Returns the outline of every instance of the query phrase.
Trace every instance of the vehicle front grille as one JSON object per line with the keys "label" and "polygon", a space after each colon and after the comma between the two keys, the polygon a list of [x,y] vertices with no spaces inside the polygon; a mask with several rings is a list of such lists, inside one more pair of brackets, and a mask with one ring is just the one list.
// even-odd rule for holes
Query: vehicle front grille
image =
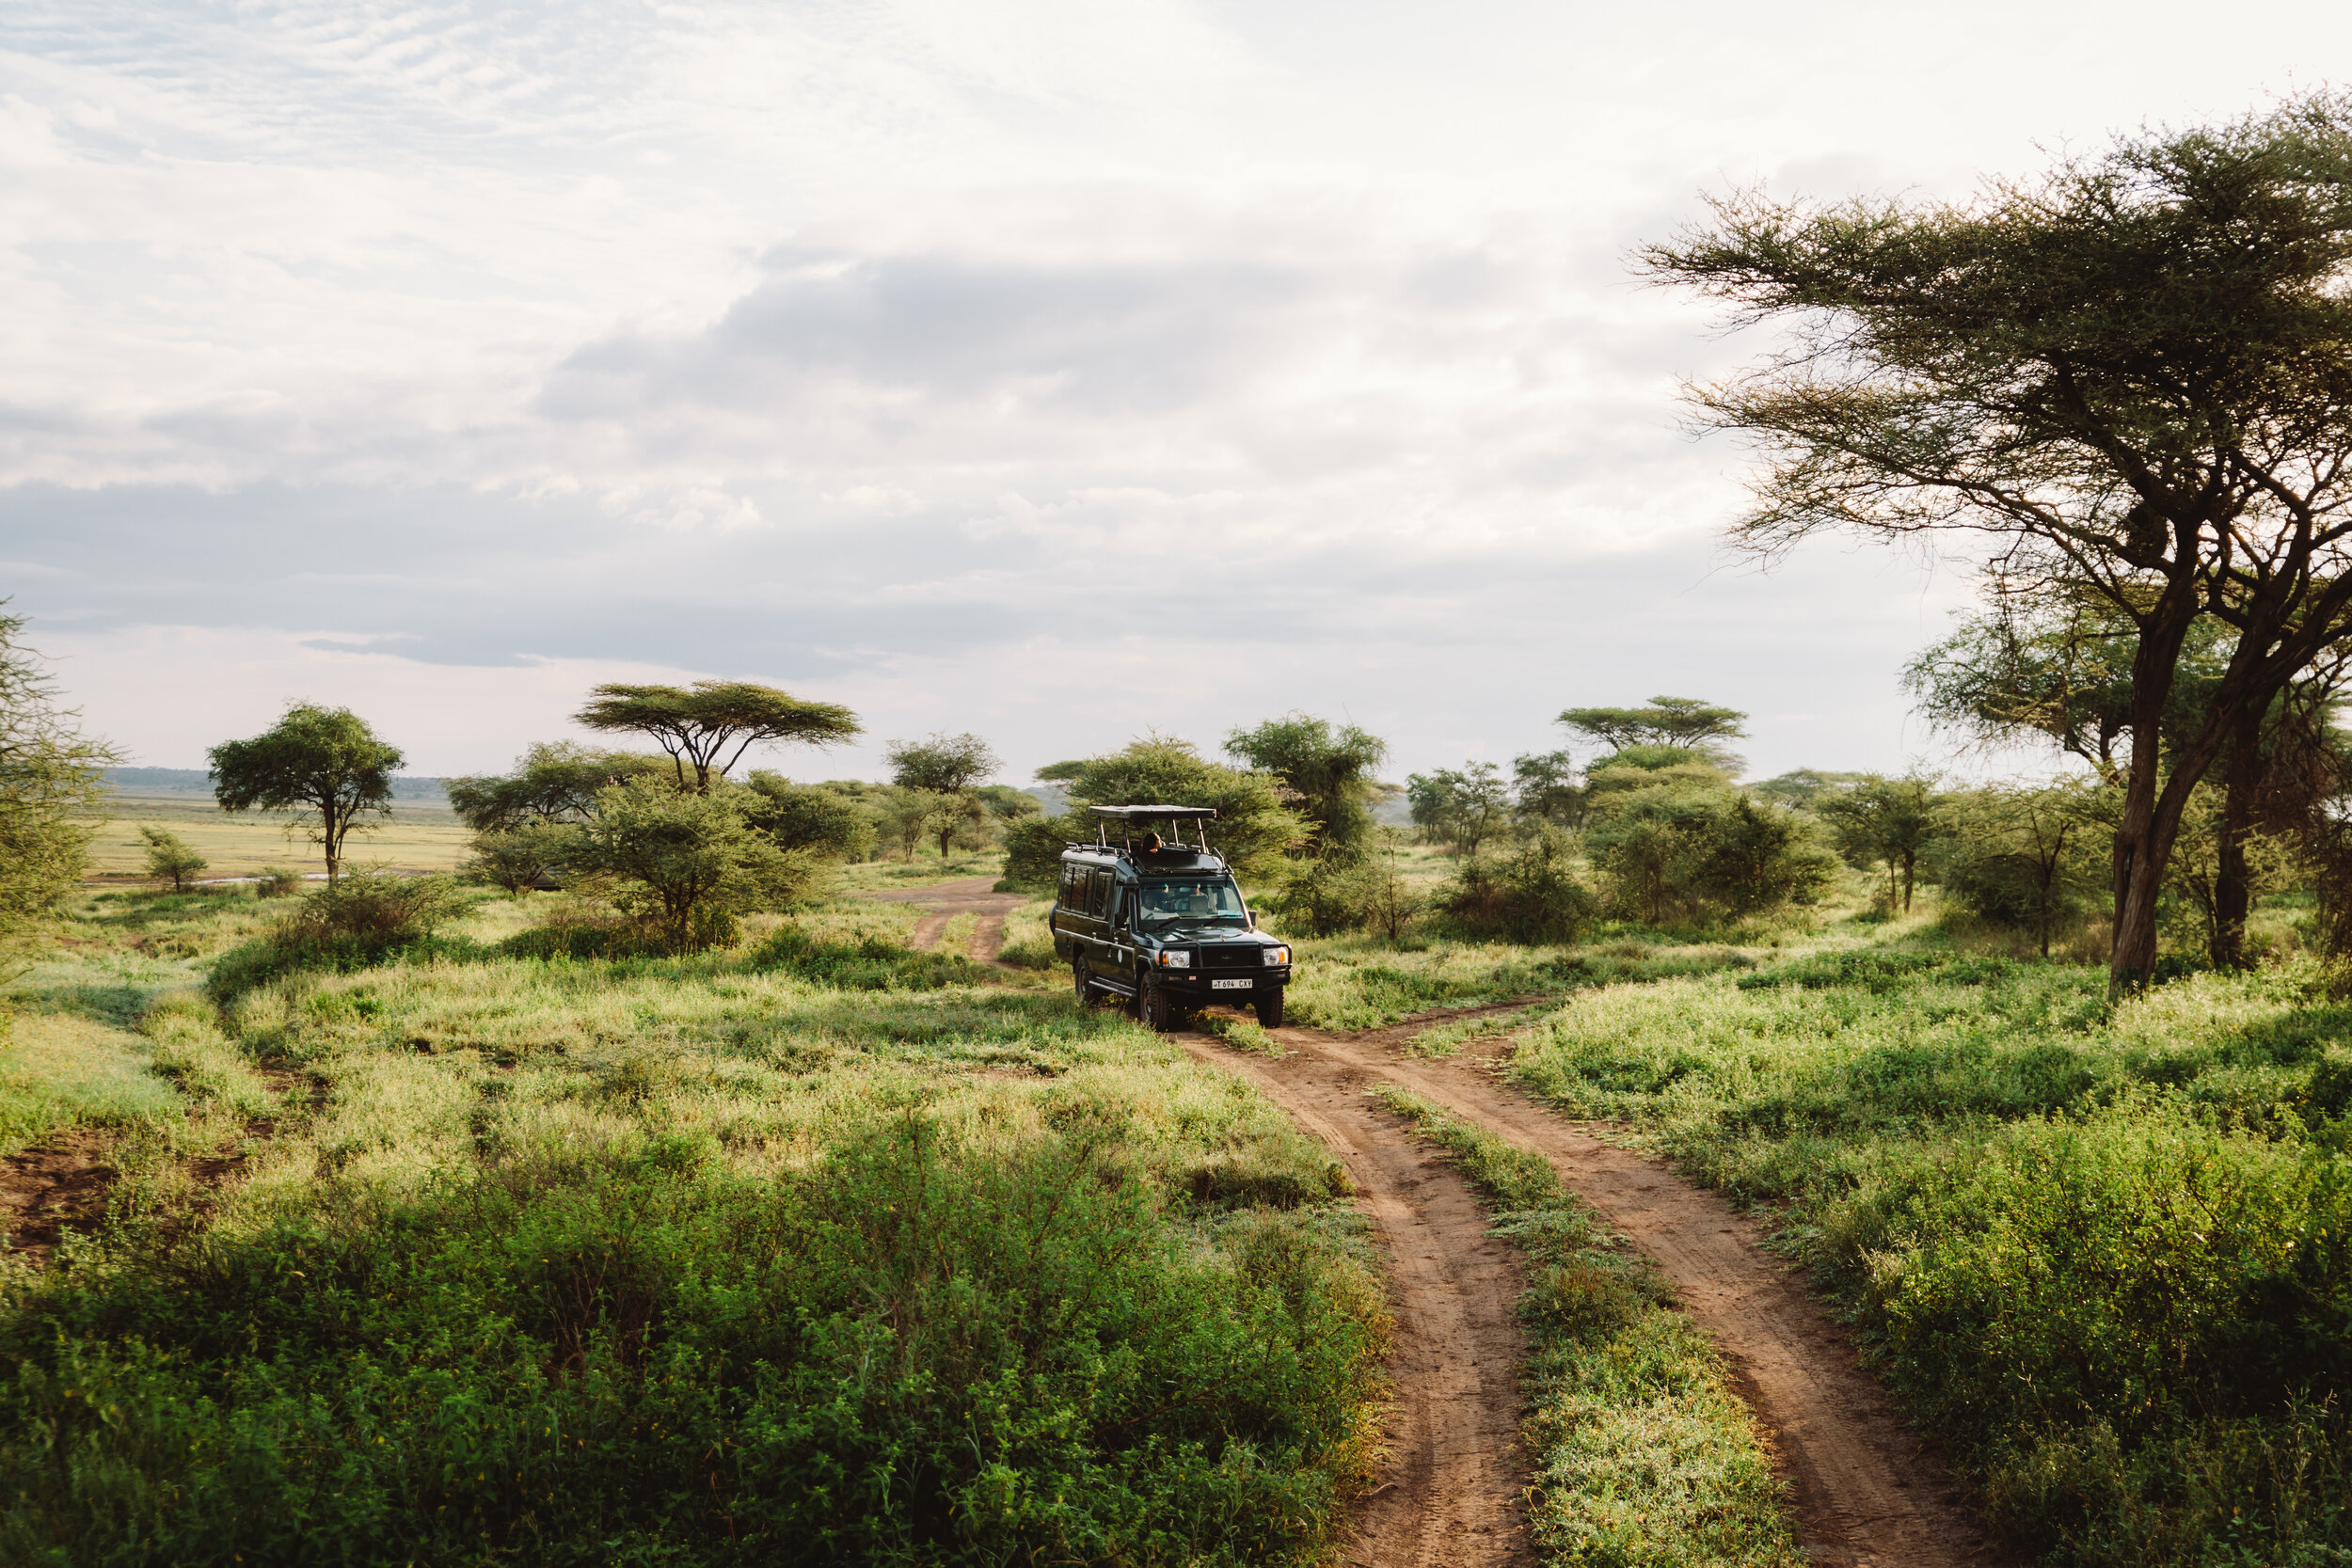
{"label": "vehicle front grille", "polygon": [[1205,945],[1200,949],[1200,965],[1204,969],[1262,968],[1261,949],[1257,944]]}

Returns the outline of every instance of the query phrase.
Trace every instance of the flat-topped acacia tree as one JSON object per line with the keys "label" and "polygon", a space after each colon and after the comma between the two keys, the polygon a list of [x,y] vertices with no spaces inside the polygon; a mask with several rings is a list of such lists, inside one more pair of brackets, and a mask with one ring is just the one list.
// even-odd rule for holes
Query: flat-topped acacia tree
{"label": "flat-topped acacia tree", "polygon": [[599,732],[648,736],[675,763],[678,788],[708,794],[714,777],[723,779],[752,745],[789,741],[823,746],[846,741],[862,732],[853,713],[840,705],[802,701],[778,689],[748,682],[704,680],[688,687],[609,683],[593,689],[590,701],[574,718],[577,723]]}
{"label": "flat-topped acacia tree", "polygon": [[[2114,837],[2113,990],[2143,986],[2155,963],[2157,898],[2190,796],[2246,714],[2259,715],[2352,626],[2352,99],[2320,92],[2217,128],[2122,138],[2102,156],[2063,160],[2039,180],[1992,184],[1973,202],[1782,202],[1754,191],[1715,201],[1712,220],[1642,254],[1649,272],[1728,304],[1735,323],[1775,323],[1783,344],[1743,375],[1689,389],[1702,426],[1740,433],[1769,456],[1735,540],[1768,555],[1830,530],[1898,539],[1981,534],[1997,581],[2030,594],[2095,594],[2129,624],[2134,637],[2122,818]],[[2224,622],[2235,642],[2193,729],[2169,745],[2163,730],[2184,648],[2204,616]]]}
{"label": "flat-topped acacia tree", "polygon": [[369,725],[349,710],[296,701],[269,731],[248,740],[224,742],[209,752],[216,800],[224,811],[237,814],[253,808],[295,811],[311,818],[313,842],[321,844],[330,883],[339,877],[345,839],[366,815],[389,816],[392,774],[403,765],[403,752],[375,736]]}

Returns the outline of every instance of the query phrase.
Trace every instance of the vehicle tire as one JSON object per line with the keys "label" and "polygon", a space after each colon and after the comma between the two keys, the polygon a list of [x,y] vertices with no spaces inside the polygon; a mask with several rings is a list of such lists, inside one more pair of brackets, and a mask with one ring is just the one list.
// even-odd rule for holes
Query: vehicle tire
{"label": "vehicle tire", "polygon": [[1171,1032],[1178,1027],[1175,1019],[1175,1008],[1163,985],[1154,977],[1146,977],[1139,989],[1137,999],[1137,1016],[1146,1026],[1159,1033]]}
{"label": "vehicle tire", "polygon": [[1077,1002],[1082,1007],[1088,1006],[1093,999],[1093,978],[1088,958],[1081,953],[1073,962],[1073,980]]}
{"label": "vehicle tire", "polygon": [[1262,1027],[1272,1029],[1282,1025],[1284,1013],[1284,989],[1279,986],[1259,992],[1252,1003],[1258,1022]]}

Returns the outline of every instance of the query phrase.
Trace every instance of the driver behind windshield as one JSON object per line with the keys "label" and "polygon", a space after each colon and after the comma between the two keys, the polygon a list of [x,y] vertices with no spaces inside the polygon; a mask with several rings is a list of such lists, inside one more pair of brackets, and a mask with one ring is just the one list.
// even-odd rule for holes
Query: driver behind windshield
{"label": "driver behind windshield", "polygon": [[1229,880],[1219,879],[1187,881],[1147,882],[1141,887],[1138,916],[1146,925],[1179,921],[1201,923],[1229,921],[1239,923],[1247,919],[1236,887]]}

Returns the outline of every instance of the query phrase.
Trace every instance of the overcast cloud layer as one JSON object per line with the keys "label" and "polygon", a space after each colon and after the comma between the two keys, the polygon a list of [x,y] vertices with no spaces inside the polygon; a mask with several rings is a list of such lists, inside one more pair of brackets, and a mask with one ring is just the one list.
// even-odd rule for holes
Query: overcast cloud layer
{"label": "overcast cloud layer", "polygon": [[593,681],[741,675],[857,707],[877,741],[845,757],[771,759],[801,774],[876,773],[880,740],[948,727],[994,737],[1012,776],[1155,729],[1215,744],[1231,726],[1302,706],[1389,736],[1402,772],[1555,745],[1560,707],[1686,692],[1753,710],[1755,767],[1895,767],[1935,751],[1896,691],[1896,669],[1965,597],[1966,573],[1820,545],[1769,577],[1724,559],[1716,538],[1740,507],[1740,452],[1677,434],[1677,382],[1745,357],[1692,303],[1639,286],[1625,255],[1696,214],[1701,192],[1763,179],[1781,191],[1951,194],[2142,123],[2233,116],[2343,70],[2352,20],[2339,6],[2251,5],[2221,30],[2188,7],[1689,7],[1667,15],[1553,5],[1190,4],[1070,0],[657,6],[103,6],[16,10],[0,63],[0,580],[93,723],[156,766],[190,766],[296,695],[358,706],[428,772],[492,768],[563,722]]}

